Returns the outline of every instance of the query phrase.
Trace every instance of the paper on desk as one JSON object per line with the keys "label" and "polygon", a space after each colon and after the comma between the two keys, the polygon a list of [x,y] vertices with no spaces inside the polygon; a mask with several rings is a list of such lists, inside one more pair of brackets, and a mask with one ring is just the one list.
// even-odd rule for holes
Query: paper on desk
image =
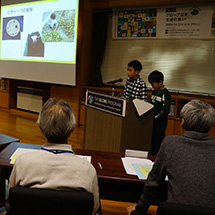
{"label": "paper on desk", "polygon": [[[154,165],[144,165],[136,164],[132,164],[136,172],[139,179],[147,179],[148,175],[151,170],[153,166]],[[168,176],[167,177],[166,175],[165,180],[168,181]]]}
{"label": "paper on desk", "polygon": [[[11,159],[10,164],[14,164],[17,158],[22,154],[23,154],[30,152],[39,150],[37,149],[21,148],[17,148],[15,152],[14,152],[10,158]],[[76,155],[82,158],[87,160],[87,161],[91,162],[91,156],[80,155]]]}
{"label": "paper on desk", "polygon": [[154,163],[151,160],[142,158],[141,158],[125,157],[120,159],[122,159],[122,161],[123,165],[127,174],[136,175],[137,175],[137,174],[132,164],[147,165],[151,165],[151,167]]}
{"label": "paper on desk", "polygon": [[10,164],[14,164],[16,160],[20,155],[30,152],[34,151],[38,151],[38,149],[34,149],[24,148],[17,148],[15,152],[14,152],[10,158],[11,159]]}
{"label": "paper on desk", "polygon": [[79,157],[84,159],[91,163],[91,156],[81,155],[76,155],[79,156]]}
{"label": "paper on desk", "polygon": [[152,168],[152,165],[144,165],[136,164],[132,164],[136,172],[139,179],[147,179],[148,175]]}
{"label": "paper on desk", "polygon": [[140,116],[152,109],[154,106],[150,103],[147,102],[143,100],[138,99],[134,99],[133,102],[134,105],[139,115]]}

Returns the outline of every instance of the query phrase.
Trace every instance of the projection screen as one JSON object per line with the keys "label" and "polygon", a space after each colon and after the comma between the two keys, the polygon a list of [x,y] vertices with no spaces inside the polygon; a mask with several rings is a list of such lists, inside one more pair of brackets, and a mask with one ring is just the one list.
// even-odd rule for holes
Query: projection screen
{"label": "projection screen", "polygon": [[45,0],[47,1],[1,0],[1,30],[0,77],[5,78],[43,82],[67,85],[76,86],[76,57],[78,14],[78,0]]}

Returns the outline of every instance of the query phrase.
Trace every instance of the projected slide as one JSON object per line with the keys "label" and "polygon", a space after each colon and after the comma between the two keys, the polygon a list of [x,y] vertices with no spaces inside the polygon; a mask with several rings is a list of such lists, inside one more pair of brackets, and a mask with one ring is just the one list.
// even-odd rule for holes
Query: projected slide
{"label": "projected slide", "polygon": [[77,1],[67,0],[54,0],[52,1],[38,1],[8,5],[2,5],[1,16],[1,60],[24,61],[47,62],[54,63],[75,64],[76,58],[77,22],[78,10]]}

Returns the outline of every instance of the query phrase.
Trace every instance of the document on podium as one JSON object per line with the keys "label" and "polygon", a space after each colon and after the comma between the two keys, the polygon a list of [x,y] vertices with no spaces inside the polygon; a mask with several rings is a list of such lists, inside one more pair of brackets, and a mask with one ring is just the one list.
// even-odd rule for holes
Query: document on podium
{"label": "document on podium", "polygon": [[140,116],[147,112],[153,108],[155,107],[152,105],[152,104],[142,100],[138,99],[134,99],[133,102],[134,105],[137,111],[139,116]]}

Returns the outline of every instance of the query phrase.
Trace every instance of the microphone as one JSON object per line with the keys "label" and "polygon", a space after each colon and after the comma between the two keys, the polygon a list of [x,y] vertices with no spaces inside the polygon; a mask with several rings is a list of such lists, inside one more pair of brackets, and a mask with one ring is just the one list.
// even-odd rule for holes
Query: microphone
{"label": "microphone", "polygon": [[124,80],[121,78],[119,79],[107,82],[107,84],[114,84],[118,82],[122,82]]}

